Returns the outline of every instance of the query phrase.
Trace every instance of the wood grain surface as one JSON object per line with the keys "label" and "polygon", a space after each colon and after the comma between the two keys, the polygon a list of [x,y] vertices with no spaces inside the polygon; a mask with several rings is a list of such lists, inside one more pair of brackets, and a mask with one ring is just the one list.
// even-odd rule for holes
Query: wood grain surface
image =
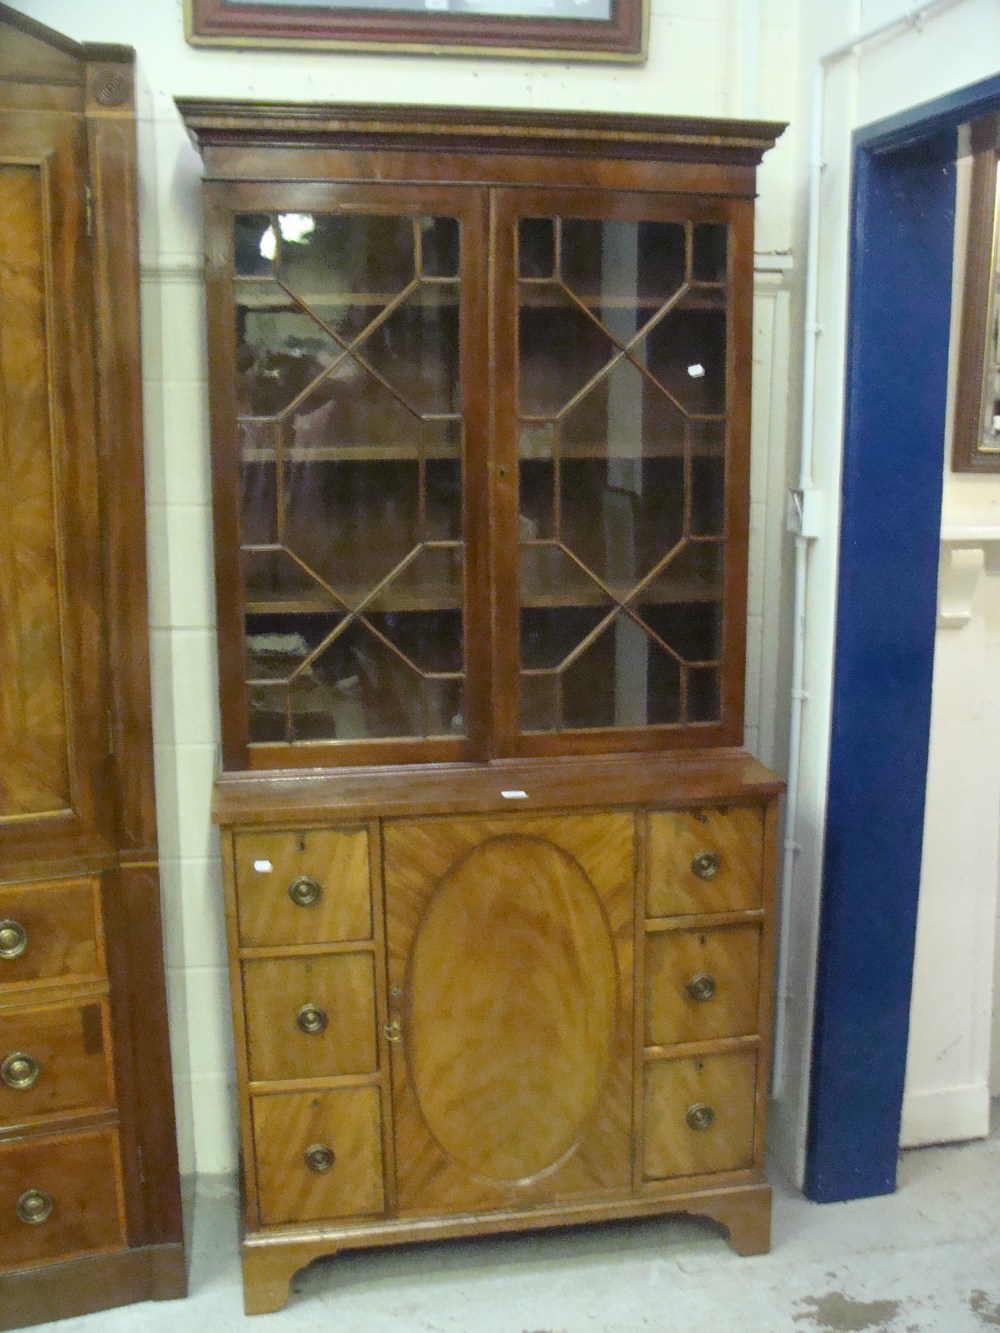
{"label": "wood grain surface", "polygon": [[[372,930],[369,872],[368,834],[364,828],[336,828],[278,832],[255,830],[236,835],[235,850],[240,942],[245,946],[312,944],[333,941],[370,939]],[[301,877],[312,879],[321,889],[315,905],[299,906],[289,896],[289,887]]]}
{"label": "wood grain surface", "polygon": [[[761,869],[763,850],[763,813],[760,807],[732,807],[728,808],[653,812],[649,818],[649,845],[646,914],[650,917],[708,913],[759,907],[762,901]],[[692,861],[704,852],[718,857],[718,869],[711,878],[700,878],[693,872]]]}
{"label": "wood grain surface", "polygon": [[[756,1032],[759,998],[760,924],[647,933],[645,963],[645,1045],[665,1045],[747,1035]],[[689,988],[700,979],[711,979],[713,992],[709,998],[697,1000]]]}
{"label": "wood grain surface", "polygon": [[552,1198],[571,1191],[625,1188],[630,1182],[632,913],[631,900],[633,822],[625,815],[433,820],[387,825],[385,837],[390,1012],[402,1025],[402,1041],[392,1048],[399,1207],[453,1209],[487,1201],[500,1205],[522,1198]]}
{"label": "wood grain surface", "polygon": [[110,1016],[106,999],[88,999],[64,1004],[0,1009],[0,1062],[15,1052],[30,1056],[41,1067],[36,1082],[30,1088],[12,1088],[0,1080],[0,1122],[6,1126],[15,1125],[33,1117],[112,1107],[115,1096],[111,1068]]}
{"label": "wood grain surface", "polygon": [[8,987],[18,987],[36,983],[75,983],[102,979],[104,975],[104,952],[100,918],[97,879],[57,880],[0,886],[0,919],[16,921],[27,931],[28,942],[23,952],[17,958],[0,958],[0,994]]}
{"label": "wood grain surface", "polygon": [[[330,1075],[370,1073],[376,1069],[375,1011],[373,958],[370,952],[249,961],[243,965],[243,982],[247,1020],[250,1076],[252,1080],[314,1079]],[[326,1026],[320,1032],[304,1033],[297,1024],[298,1013],[306,1004],[318,1007],[326,1015]]]}
{"label": "wood grain surface", "polygon": [[[753,1051],[650,1061],[645,1069],[645,1177],[658,1179],[690,1176],[748,1168],[752,1165],[757,1054]],[[691,1107],[710,1106],[714,1119],[708,1129],[692,1129],[686,1118]]]}
{"label": "wood grain surface", "polygon": [[59,550],[56,498],[57,425],[51,418],[44,251],[37,241],[47,230],[42,166],[4,162],[0,164],[0,375],[5,391],[0,396],[0,816],[7,818],[64,811],[71,803],[65,682],[61,633]]}
{"label": "wood grain surface", "polygon": [[[379,1089],[368,1087],[324,1092],[269,1095],[253,1098],[252,1109],[262,1219],[266,1225],[377,1213],[382,1210],[383,1198]],[[320,1174],[310,1169],[304,1158],[307,1147],[323,1144],[333,1152],[332,1166]]]}
{"label": "wood grain surface", "polygon": [[[0,1248],[6,1268],[26,1267],[119,1248],[125,1240],[120,1158],[117,1135],[112,1129],[99,1132],[43,1136],[11,1145],[0,1144]],[[48,1220],[34,1226],[20,1221],[16,1212],[17,1200],[30,1188],[45,1191],[54,1201]]]}

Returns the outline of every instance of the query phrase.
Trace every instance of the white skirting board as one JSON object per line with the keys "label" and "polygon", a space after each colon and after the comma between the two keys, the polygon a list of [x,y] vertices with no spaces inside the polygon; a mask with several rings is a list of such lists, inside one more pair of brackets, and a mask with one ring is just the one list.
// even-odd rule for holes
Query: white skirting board
{"label": "white skirting board", "polygon": [[990,1118],[990,1089],[985,1083],[904,1094],[899,1147],[906,1148],[983,1138],[988,1135]]}

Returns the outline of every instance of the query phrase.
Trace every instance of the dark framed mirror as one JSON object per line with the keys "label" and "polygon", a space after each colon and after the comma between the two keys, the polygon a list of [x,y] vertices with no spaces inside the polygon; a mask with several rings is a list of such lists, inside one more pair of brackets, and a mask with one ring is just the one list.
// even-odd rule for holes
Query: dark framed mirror
{"label": "dark framed mirror", "polygon": [[955,471],[968,472],[1000,471],[1000,304],[997,300],[1000,220],[998,201],[998,147],[1000,143],[1000,116],[994,114],[976,121],[970,126],[970,145],[972,161],[962,309],[954,427],[952,464]]}

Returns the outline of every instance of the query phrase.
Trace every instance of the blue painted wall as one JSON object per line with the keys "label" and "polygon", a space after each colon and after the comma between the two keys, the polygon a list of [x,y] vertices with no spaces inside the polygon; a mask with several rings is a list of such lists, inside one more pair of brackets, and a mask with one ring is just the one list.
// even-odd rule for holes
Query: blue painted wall
{"label": "blue painted wall", "polygon": [[830,767],[805,1191],[817,1201],[840,1201],[894,1190],[908,1033],[929,736],[950,319],[957,129],[962,123],[1000,108],[1000,76],[860,130],[855,137],[841,534]]}
{"label": "blue painted wall", "polygon": [[954,130],[903,148],[856,144],[848,345],[846,424],[830,771],[806,1179],[807,1195],[821,1202],[887,1193],[894,1189],[908,1029],[927,764],[936,607],[954,224],[956,136]]}

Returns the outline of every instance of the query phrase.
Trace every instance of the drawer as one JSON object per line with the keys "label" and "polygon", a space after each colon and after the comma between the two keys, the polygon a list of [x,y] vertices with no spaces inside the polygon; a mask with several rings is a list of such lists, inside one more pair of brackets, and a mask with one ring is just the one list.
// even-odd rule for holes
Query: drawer
{"label": "drawer", "polygon": [[116,1132],[106,1131],[34,1138],[0,1146],[0,1265],[5,1269],[21,1268],[124,1247],[125,1243],[120,1159]]}
{"label": "drawer", "polygon": [[0,886],[0,988],[35,983],[57,983],[101,979],[104,973],[104,961],[100,935],[97,879],[71,880]]}
{"label": "drawer", "polygon": [[737,807],[725,809],[653,813],[649,816],[648,849],[648,878],[646,914],[651,917],[709,913],[759,907],[762,902],[763,812],[758,808]]}
{"label": "drawer", "polygon": [[254,1080],[314,1079],[334,1075],[372,1073],[377,1067],[373,954],[366,952],[256,960],[245,962],[242,970],[250,1076]]}
{"label": "drawer", "polygon": [[371,939],[372,931],[368,833],[364,827],[342,829],[236,833],[234,841],[240,943],[246,947],[321,943]]}
{"label": "drawer", "polygon": [[265,1225],[382,1213],[384,1202],[379,1089],[367,1087],[324,1092],[267,1095],[254,1098],[252,1105],[255,1152],[261,1220]]}
{"label": "drawer", "polygon": [[113,1104],[108,1027],[107,1001],[92,1001],[0,1010],[0,1124],[16,1124],[30,1117],[109,1107]]}
{"label": "drawer", "polygon": [[748,1035],[757,1031],[761,927],[749,924],[715,929],[658,931],[647,933],[645,948],[645,1044],[660,1045]]}
{"label": "drawer", "polygon": [[752,1051],[648,1062],[645,1069],[644,1106],[644,1175],[649,1180],[744,1169],[752,1166],[755,1113],[756,1053]]}

